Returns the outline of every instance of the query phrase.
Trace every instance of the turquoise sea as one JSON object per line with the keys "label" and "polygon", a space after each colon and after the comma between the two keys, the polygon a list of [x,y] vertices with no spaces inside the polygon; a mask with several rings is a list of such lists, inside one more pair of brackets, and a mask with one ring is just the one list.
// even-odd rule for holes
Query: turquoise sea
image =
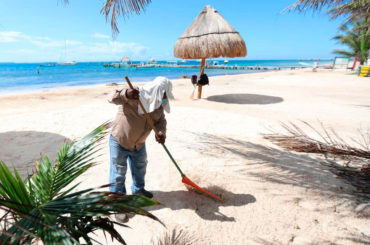
{"label": "turquoise sea", "polygon": [[[124,82],[124,76],[129,76],[133,82],[142,81],[149,81],[158,76],[165,76],[172,79],[185,75],[189,77],[194,74],[199,74],[199,68],[180,68],[176,67],[166,68],[136,68],[130,67],[122,68],[104,67],[104,64],[108,64],[113,62],[81,62],[76,65],[70,66],[60,66],[55,63],[0,63],[0,94],[19,93],[38,90],[43,90],[54,89],[62,87],[79,86],[83,86],[116,82]],[[227,66],[243,66],[264,67],[285,69],[291,67],[313,66],[315,60],[304,61],[296,60],[229,60]],[[248,70],[226,69],[206,69],[205,72],[208,76],[214,76],[256,72],[263,72],[263,70]],[[192,60],[185,63],[182,65],[201,65],[198,61]],[[212,60],[211,63],[216,62],[220,65],[224,65],[224,60]],[[169,61],[156,61],[160,64],[174,64]],[[332,61],[319,61],[319,65],[324,65]],[[141,62],[137,61],[132,63],[138,64]]]}

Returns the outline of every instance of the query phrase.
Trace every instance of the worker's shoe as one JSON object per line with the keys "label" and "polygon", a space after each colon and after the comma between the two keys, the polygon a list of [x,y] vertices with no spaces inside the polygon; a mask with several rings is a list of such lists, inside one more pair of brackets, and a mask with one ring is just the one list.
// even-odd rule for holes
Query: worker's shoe
{"label": "worker's shoe", "polygon": [[118,213],[120,214],[115,214],[115,218],[117,222],[118,221],[122,223],[125,223],[129,221],[129,219],[133,218],[136,215],[133,213]]}
{"label": "worker's shoe", "polygon": [[124,223],[128,222],[129,218],[130,217],[126,214],[122,213],[118,214],[115,214],[115,217],[116,221],[123,223]]}
{"label": "worker's shoe", "polygon": [[144,196],[148,198],[153,198],[153,194],[150,192],[144,189],[142,189],[142,190],[134,192],[133,194],[140,195]]}

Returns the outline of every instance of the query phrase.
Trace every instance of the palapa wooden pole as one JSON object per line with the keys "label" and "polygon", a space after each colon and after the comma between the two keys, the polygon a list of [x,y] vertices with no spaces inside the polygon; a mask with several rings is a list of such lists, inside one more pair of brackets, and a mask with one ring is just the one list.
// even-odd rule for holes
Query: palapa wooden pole
{"label": "palapa wooden pole", "polygon": [[[201,65],[201,69],[199,78],[199,80],[204,73],[204,69],[205,63],[206,58],[202,58]],[[201,99],[202,89],[202,85],[198,85],[198,99]]]}

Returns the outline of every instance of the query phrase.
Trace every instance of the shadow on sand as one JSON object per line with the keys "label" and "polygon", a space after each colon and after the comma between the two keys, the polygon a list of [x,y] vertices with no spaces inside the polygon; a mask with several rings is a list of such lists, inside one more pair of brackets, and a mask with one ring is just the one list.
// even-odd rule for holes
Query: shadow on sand
{"label": "shadow on sand", "polygon": [[[264,146],[264,145],[252,143],[252,142],[209,134],[202,134],[194,133],[197,137],[198,144],[187,145],[188,149],[196,149],[208,155],[218,158],[221,152],[225,154],[231,154],[232,157],[242,158],[246,159],[245,165],[238,166],[236,171],[240,174],[250,177],[253,177],[267,181],[281,184],[292,185],[312,189],[319,190],[324,194],[330,195],[334,194],[347,199],[351,199],[355,196],[358,202],[363,202],[370,199],[370,195],[357,192],[351,182],[344,178],[338,170],[333,166],[333,162],[319,157],[313,157],[307,154],[301,154]],[[267,167],[271,170],[267,176],[265,172],[258,170],[262,167]],[[354,188],[342,188],[346,184]],[[226,164],[226,167],[232,168],[235,166]]]}
{"label": "shadow on sand", "polygon": [[247,205],[247,204],[256,202],[255,197],[249,194],[239,194],[228,191],[217,186],[211,186],[206,189],[216,194],[220,195],[224,198],[224,202],[213,200],[203,195],[190,191],[183,190],[164,192],[166,191],[153,191],[154,199],[161,203],[160,205],[151,207],[147,210],[150,211],[166,208],[170,208],[172,210],[178,210],[185,209],[194,210],[196,214],[203,219],[208,220],[213,220],[235,222],[235,218],[221,213],[219,210],[220,207],[225,207],[234,206],[234,207]]}
{"label": "shadow on sand", "polygon": [[32,168],[35,164],[35,160],[39,159],[41,153],[47,153],[49,157],[53,160],[56,156],[59,149],[62,145],[65,140],[69,140],[66,137],[58,134],[46,132],[30,131],[10,131],[8,132],[0,133],[0,160],[5,162],[9,167],[14,166],[19,172],[22,178],[31,172]]}
{"label": "shadow on sand", "polygon": [[283,102],[283,98],[279,97],[265,95],[251,94],[226,94],[222,95],[216,95],[208,97],[207,100],[217,102],[231,104],[271,104]]}

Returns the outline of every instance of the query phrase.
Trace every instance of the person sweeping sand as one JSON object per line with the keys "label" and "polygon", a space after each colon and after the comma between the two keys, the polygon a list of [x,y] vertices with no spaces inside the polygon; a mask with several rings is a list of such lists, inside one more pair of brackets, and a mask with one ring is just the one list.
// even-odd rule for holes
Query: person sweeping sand
{"label": "person sweeping sand", "polygon": [[139,99],[153,121],[159,132],[155,138],[158,143],[163,144],[166,138],[166,120],[164,112],[170,113],[169,98],[173,100],[171,81],[164,77],[157,77],[152,81],[139,88],[129,88],[115,91],[108,97],[108,101],[113,104],[119,105],[117,114],[112,126],[112,129],[109,141],[110,151],[110,174],[109,181],[111,185],[109,191],[125,195],[126,191],[125,182],[128,162],[131,170],[133,182],[131,188],[132,194],[137,194],[152,198],[153,194],[145,189],[145,178],[147,163],[147,156],[145,142],[152,129],[148,123],[143,111],[138,104]]}

